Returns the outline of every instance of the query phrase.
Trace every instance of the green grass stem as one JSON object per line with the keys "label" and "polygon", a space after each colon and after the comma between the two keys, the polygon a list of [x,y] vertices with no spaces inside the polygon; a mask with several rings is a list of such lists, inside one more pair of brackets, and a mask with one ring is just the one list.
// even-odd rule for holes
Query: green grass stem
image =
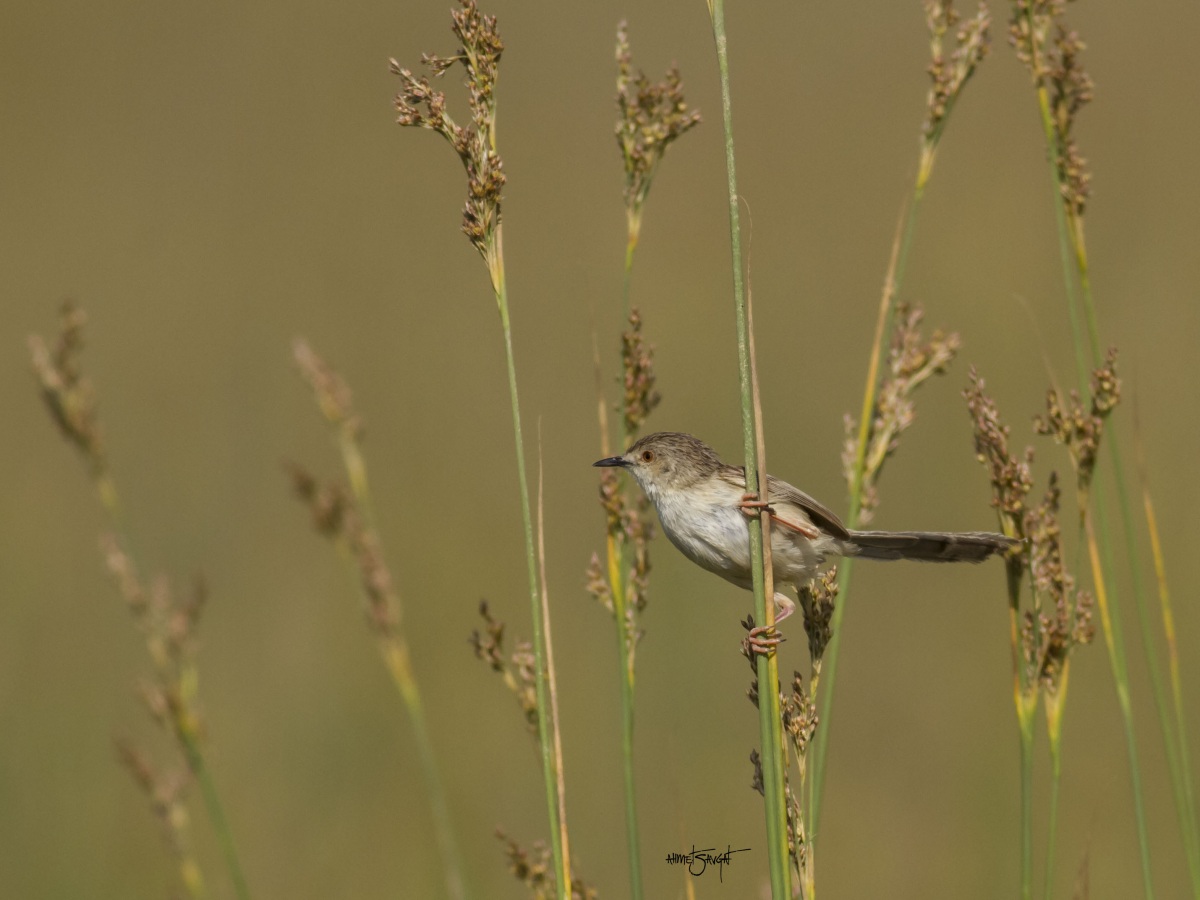
{"label": "green grass stem", "polygon": [[[847,528],[857,528],[862,506],[862,489],[869,439],[885,346],[890,333],[896,298],[905,270],[928,173],[922,170],[914,187],[913,194],[901,215],[894,238],[877,317],[859,421],[853,484],[850,491],[850,505]],[[839,567],[839,594],[831,625],[832,633],[824,661],[820,710],[821,727],[817,730],[812,764],[809,821],[815,835],[819,833],[819,816],[824,784],[826,758],[832,719],[833,697],[839,656],[842,627],[853,569],[853,558],[846,557]]]}
{"label": "green grass stem", "polygon": [[[747,490],[757,490],[760,484],[758,466],[760,448],[757,433],[758,428],[753,399],[752,361],[741,245],[739,203],[736,178],[728,56],[723,0],[710,0],[709,8],[717,54],[721,88],[731,241],[734,297],[739,357],[739,377]],[[772,896],[776,900],[791,900],[790,871],[783,759],[784,755],[780,714],[778,661],[776,653],[758,655],[756,664],[760,690],[759,712],[765,809]],[[767,595],[763,535],[765,519],[755,518],[749,521],[751,559],[756,621],[769,628],[774,622],[773,601]]]}
{"label": "green grass stem", "polygon": [[[1195,896],[1200,897],[1200,845],[1189,823],[1195,821],[1187,790],[1189,760],[1178,758],[1174,729],[1182,727],[1182,720],[1172,724],[1153,640],[1131,505],[1118,440],[1107,441],[1118,495],[1126,550],[1144,650],[1168,763],[1168,768]],[[1039,82],[1037,97],[1055,193],[1054,205],[1066,297],[1081,391],[1089,383],[1088,356],[1095,365],[1102,357],[1098,320],[1091,285],[1081,217],[1073,216],[1070,222],[1062,204],[1063,184],[1057,165],[1059,143],[1047,87]],[[1116,683],[1128,751],[1144,885],[1147,898],[1153,896],[1148,837],[1137,762],[1136,742],[1118,594],[1114,589],[1107,592],[1112,614],[1104,617],[1109,655]],[[1107,519],[1103,503],[1096,502],[1094,527],[1106,536],[1094,565],[1098,567],[1097,577],[1106,579],[1110,588],[1115,564],[1107,536]],[[1074,279],[1078,277],[1088,337],[1081,325]]]}
{"label": "green grass stem", "polygon": [[1102,530],[1104,548],[1097,538],[1097,521],[1102,520],[1103,496],[1098,491],[1095,498],[1095,512],[1084,516],[1085,533],[1094,586],[1111,667],[1116,685],[1130,770],[1136,829],[1140,848],[1144,894],[1149,900],[1154,897],[1151,871],[1148,832],[1146,822],[1134,723],[1122,626],[1118,609],[1112,602],[1111,579],[1103,561],[1106,555],[1111,558],[1107,534]]}
{"label": "green grass stem", "polygon": [[[248,900],[251,896],[237,850],[230,823],[200,746],[194,723],[186,711],[178,712],[172,711],[171,720],[174,733],[190,770],[196,778],[209,819],[238,900]],[[131,561],[135,572],[142,572],[134,556],[124,523],[124,517],[115,484],[107,467],[97,467],[93,473],[97,494],[106,513],[118,545]],[[180,859],[181,878],[191,891],[202,890],[199,866],[192,856],[188,855]]]}
{"label": "green grass stem", "polygon": [[[447,894],[453,900],[464,900],[471,895],[466,886],[463,860],[454,829],[436,752],[429,729],[420,692],[412,666],[409,646],[402,632],[396,631],[386,636],[382,642],[384,662],[395,687],[402,698],[416,742],[422,774],[426,784],[434,826],[434,835],[440,851]],[[338,445],[353,495],[368,529],[377,533],[365,461],[352,428],[340,427]],[[349,547],[342,547],[342,556],[354,576],[357,572]],[[357,591],[362,592],[361,579],[353,577]]]}
{"label": "green grass stem", "polygon": [[621,740],[624,800],[630,879],[630,897],[634,900],[641,900],[643,893],[633,754],[634,716],[634,672],[630,657],[625,625],[627,613],[626,596],[623,574],[626,569],[622,563],[623,555],[619,550],[615,553],[615,540],[608,538],[610,583],[613,590],[613,605],[616,627],[620,671],[621,723]]}
{"label": "green grass stem", "polygon": [[1061,732],[1056,733],[1051,729],[1049,748],[1051,763],[1051,780],[1049,798],[1048,827],[1044,879],[1044,888],[1043,897],[1047,900],[1053,900],[1053,889],[1055,865],[1058,811],[1062,769],[1061,746]]}
{"label": "green grass stem", "polygon": [[241,900],[249,900],[251,894],[240,863],[231,827],[215,785],[195,737],[177,725],[176,729],[190,769],[195,776],[211,823],[227,867],[237,897]]}
{"label": "green grass stem", "polygon": [[530,504],[520,413],[517,381],[500,232],[498,227],[495,261],[490,269],[504,339],[507,373],[514,437],[531,606],[536,674],[535,685],[538,709],[538,734],[557,888],[560,900],[569,900],[571,879],[568,860],[565,855],[562,830],[566,826],[560,816],[561,799],[558,788],[558,769],[561,763],[554,752],[547,685],[545,650],[545,626],[539,586],[534,530]]}
{"label": "green grass stem", "polygon": [[1019,713],[1021,820],[1021,900],[1032,900],[1033,882],[1033,759],[1036,716],[1030,711]]}
{"label": "green grass stem", "polygon": [[[637,813],[635,771],[633,757],[635,673],[627,636],[627,604],[626,575],[630,570],[629,549],[625,540],[609,536],[606,543],[610,584],[612,588],[613,606],[620,672],[621,734],[623,785],[631,900],[643,900],[643,883],[640,856],[640,842]],[[626,246],[623,279],[624,321],[628,321],[631,314],[631,283],[634,254],[637,244],[637,232],[631,232]],[[629,432],[626,416],[621,414],[622,453],[627,448],[632,437]]]}
{"label": "green grass stem", "polygon": [[1197,848],[1197,812],[1194,782],[1187,761],[1191,759],[1184,708],[1182,685],[1174,617],[1155,512],[1146,477],[1139,439],[1138,454],[1144,509],[1159,595],[1160,612],[1167,649],[1176,728],[1177,751],[1179,758],[1185,762],[1182,768],[1184,802],[1182,810],[1176,805],[1181,821],[1181,829],[1187,836],[1186,853],[1194,896],[1200,899],[1200,852]]}
{"label": "green grass stem", "polygon": [[1021,634],[1022,615],[1020,605],[1025,569],[1024,559],[1008,558],[1005,562],[1009,614],[1011,655],[1013,671],[1013,696],[1018,725],[1020,786],[1020,860],[1022,900],[1032,900],[1033,886],[1033,842],[1034,746],[1037,708],[1039,700],[1038,684],[1030,682],[1030,673],[1025,663]]}

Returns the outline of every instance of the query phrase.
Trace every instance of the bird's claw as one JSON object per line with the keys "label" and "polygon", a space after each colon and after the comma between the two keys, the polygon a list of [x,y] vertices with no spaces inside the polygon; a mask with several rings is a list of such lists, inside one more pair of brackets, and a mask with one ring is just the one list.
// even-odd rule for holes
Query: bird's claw
{"label": "bird's claw", "polygon": [[758,494],[753,492],[748,492],[743,494],[738,507],[747,518],[753,518],[760,515],[764,511],[770,515],[774,515],[774,510],[769,501],[759,499]]}
{"label": "bird's claw", "polygon": [[786,640],[783,636],[776,631],[773,626],[760,626],[750,629],[747,637],[744,642],[744,646],[754,654],[766,656],[774,652],[777,647]]}
{"label": "bird's claw", "polygon": [[747,518],[751,519],[759,517],[764,511],[770,520],[811,540],[817,539],[820,535],[820,531],[813,526],[794,522],[779,516],[770,502],[759,499],[757,493],[749,492],[743,495],[738,507]]}

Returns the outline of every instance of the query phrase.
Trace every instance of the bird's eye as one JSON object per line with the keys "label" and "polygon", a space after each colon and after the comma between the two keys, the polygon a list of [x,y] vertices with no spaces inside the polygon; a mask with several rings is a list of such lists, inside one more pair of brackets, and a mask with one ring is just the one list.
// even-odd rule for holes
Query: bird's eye
{"label": "bird's eye", "polygon": [[655,458],[655,453],[651,450],[647,449],[642,452],[641,457],[643,462],[648,463],[653,462]]}

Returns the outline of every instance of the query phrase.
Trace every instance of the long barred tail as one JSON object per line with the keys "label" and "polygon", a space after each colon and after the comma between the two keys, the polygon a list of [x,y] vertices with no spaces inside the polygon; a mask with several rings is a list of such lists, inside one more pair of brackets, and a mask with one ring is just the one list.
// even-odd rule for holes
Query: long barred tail
{"label": "long barred tail", "polygon": [[903,559],[938,562],[980,562],[995,554],[1001,553],[1018,544],[1016,540],[997,533],[977,532],[948,533],[944,532],[910,532],[852,531],[849,544],[858,551],[850,550],[855,555],[870,559],[888,560]]}

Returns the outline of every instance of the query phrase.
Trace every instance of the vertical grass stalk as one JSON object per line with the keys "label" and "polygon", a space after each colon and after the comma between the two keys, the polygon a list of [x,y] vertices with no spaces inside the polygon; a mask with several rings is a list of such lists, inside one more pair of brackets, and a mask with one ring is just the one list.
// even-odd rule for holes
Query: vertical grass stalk
{"label": "vertical grass stalk", "polygon": [[422,60],[436,78],[460,63],[465,68],[471,126],[459,126],[447,113],[444,93],[434,90],[427,76],[419,78],[392,59],[390,70],[400,78],[402,87],[394,102],[398,125],[424,128],[441,135],[455,151],[467,172],[468,188],[461,229],[484,260],[493,289],[502,328],[515,448],[532,622],[538,731],[552,852],[558,897],[566,899],[571,893],[570,867],[563,838],[562,796],[559,788],[562,762],[552,742],[553,714],[547,690],[546,620],[539,579],[519,405],[519,398],[505,272],[500,198],[506,179],[496,143],[496,90],[499,62],[504,49],[494,17],[480,14],[475,0],[461,0],[459,9],[452,13],[453,31],[460,41],[460,50],[448,58],[425,54]]}
{"label": "vertical grass stalk", "polygon": [[[629,447],[648,414],[657,404],[650,350],[641,343],[640,320],[631,303],[632,269],[646,202],[655,175],[668,147],[701,121],[698,112],[688,110],[678,69],[671,65],[662,81],[652,83],[643,71],[634,69],[626,21],[618,23],[615,56],[617,64],[615,137],[622,156],[625,179],[624,195],[627,225],[622,292],[624,319],[630,329],[622,338],[621,452]],[[602,484],[602,503],[607,515],[606,554],[607,581],[600,574],[598,561],[594,561],[588,578],[593,593],[613,614],[617,640],[621,704],[621,739],[631,899],[640,900],[643,894],[633,761],[635,650],[639,635],[637,617],[645,603],[645,577],[648,571],[647,533],[640,518],[647,512],[645,499],[634,500],[613,476]],[[596,364],[602,456],[610,456],[608,423],[597,350]]]}
{"label": "vertical grass stalk", "polygon": [[354,583],[355,592],[361,595],[388,674],[402,699],[417,746],[422,776],[426,785],[447,895],[452,900],[467,900],[464,868],[419,687],[413,669],[409,645],[402,624],[402,605],[383,555],[374,513],[366,463],[361,448],[362,421],[353,409],[349,386],[304,340],[298,339],[293,344],[294,361],[313,390],[318,407],[335,431],[336,441],[358,517],[351,523],[351,517],[339,509],[337,515],[323,515],[315,480],[298,466],[292,466],[293,481],[301,498],[308,501],[318,522],[327,524],[322,530],[331,538]]}
{"label": "vertical grass stalk", "polygon": [[[643,884],[640,857],[640,842],[637,815],[635,771],[633,757],[634,715],[634,667],[629,641],[635,639],[629,635],[626,574],[629,570],[628,547],[623,537],[610,533],[606,537],[606,552],[608,575],[611,590],[619,666],[622,768],[631,900],[642,900]],[[630,287],[633,252],[636,245],[636,235],[631,235],[626,254],[623,290],[627,320],[630,312]],[[602,458],[609,456],[607,424],[601,397]],[[631,436],[622,415],[622,451],[627,449]]]}
{"label": "vertical grass stalk", "polygon": [[[862,490],[871,423],[873,419],[884,346],[890,333],[896,295],[904,270],[924,189],[924,181],[918,180],[911,200],[897,225],[877,316],[861,410],[847,528],[857,528],[862,506]],[[839,600],[833,612],[832,634],[824,663],[820,708],[821,726],[816,732],[809,797],[809,821],[815,835],[819,830],[819,819],[832,714],[832,704],[839,656],[841,629],[853,571],[853,559],[847,556],[839,565]]]}
{"label": "vertical grass stalk", "polygon": [[[723,0],[709,0],[709,8],[719,65],[725,145],[732,256],[734,297],[739,355],[739,383],[741,400],[747,491],[762,495],[758,465],[760,452],[752,391],[750,342],[742,264],[739,206],[736,178],[729,71]],[[786,804],[783,776],[784,752],[780,714],[778,661],[776,653],[771,652],[757,657],[757,674],[761,687],[759,712],[767,835],[772,894],[773,900],[790,900],[791,896]],[[749,525],[756,621],[769,628],[774,625],[774,606],[765,581],[764,533],[767,529],[767,519],[761,516],[750,520]]]}
{"label": "vertical grass stalk", "polygon": [[556,674],[554,659],[545,559],[544,520],[544,485],[541,431],[539,420],[538,437],[537,545],[538,580],[541,587],[540,600],[543,619],[546,663],[546,677],[552,733],[559,835],[567,878],[565,889],[567,897],[574,892],[569,876],[570,870],[569,834],[566,825],[565,794],[565,775],[562,764],[563,759]]}
{"label": "vertical grass stalk", "polygon": [[[637,820],[635,775],[633,759],[634,707],[634,671],[626,625],[628,613],[626,577],[628,563],[625,542],[620,532],[609,527],[605,542],[607,585],[611,600],[617,642],[619,678],[623,788],[631,900],[642,900],[642,881],[640,859],[640,843]],[[594,347],[598,402],[598,416],[601,439],[601,457],[612,456],[609,438],[607,410],[601,380],[601,369],[598,349]],[[630,258],[627,254],[626,285],[627,290]],[[629,445],[627,437],[622,447]]]}
{"label": "vertical grass stalk", "polygon": [[[852,530],[861,523],[867,456],[878,393],[884,347],[892,330],[893,312],[907,264],[919,210],[947,124],[965,88],[989,51],[991,17],[984,3],[975,15],[964,21],[949,0],[925,0],[925,17],[930,36],[930,82],[922,131],[920,156],[912,193],[898,224],[879,306],[860,415],[854,463],[849,485],[850,507],[847,524]],[[825,682],[820,709],[822,726],[816,736],[810,801],[811,827],[819,832],[819,815],[824,779],[841,632],[853,567],[852,559],[846,559],[840,570],[839,601],[834,610],[831,641],[827,652]]]}
{"label": "vertical grass stalk", "polygon": [[[200,745],[201,720],[196,701],[197,673],[195,667],[193,635],[203,600],[203,588],[198,584],[190,600],[172,600],[165,578],[156,588],[146,589],[125,528],[120,501],[104,447],[94,394],[79,365],[85,314],[69,302],[63,306],[61,333],[52,353],[40,336],[28,339],[33,367],[39,382],[42,398],[64,437],[80,450],[112,532],[101,541],[107,565],[144,637],[155,675],[142,692],[153,718],[171,734],[196,782],[238,900],[249,900],[250,895],[228,819]],[[203,895],[203,879],[196,859],[183,835],[186,817],[177,798],[165,803],[161,797],[167,793],[148,762],[133,747],[119,747],[121,757],[147,795],[175,844],[181,881],[192,896]]]}
{"label": "vertical grass stalk", "polygon": [[241,866],[231,828],[218,792],[194,735],[180,733],[180,741],[191,770],[197,779],[203,799],[235,891],[235,895],[241,900],[250,900],[250,891]]}
{"label": "vertical grass stalk", "polygon": [[1176,807],[1181,819],[1181,830],[1187,835],[1186,852],[1194,895],[1200,899],[1200,830],[1196,822],[1197,810],[1194,782],[1187,761],[1192,759],[1188,739],[1182,692],[1182,683],[1173,611],[1156,517],[1146,475],[1139,434],[1137,448],[1144,509],[1157,583],[1164,636],[1167,647],[1176,728],[1177,754],[1184,763],[1181,774],[1183,783],[1183,808]]}
{"label": "vertical grass stalk", "polygon": [[[1014,702],[1018,722],[1020,785],[1020,863],[1022,900],[1033,900],[1033,835],[1034,753],[1036,714],[1039,696],[1037,683],[1030,684],[1031,677],[1024,662],[1021,635],[1020,595],[1023,572],[1020,562],[1011,560],[1006,563],[1010,618],[1010,637],[1012,650]],[[1048,893],[1046,900],[1052,900]]]}
{"label": "vertical grass stalk", "polygon": [[536,669],[536,693],[539,712],[538,731],[553,857],[559,897],[563,900],[570,898],[570,869],[562,834],[565,824],[560,814],[562,800],[559,789],[559,772],[562,761],[557,757],[552,739],[551,708],[548,695],[545,645],[546,637],[527,478],[511,327],[508,307],[500,227],[496,236],[497,249],[496,260],[491,267],[494,291],[503,331],[521,505],[523,531],[525,536],[527,571],[530,589],[533,639]]}
{"label": "vertical grass stalk", "polygon": [[1135,811],[1135,822],[1141,855],[1144,894],[1148,898],[1154,897],[1150,863],[1148,833],[1145,818],[1132,709],[1119,612],[1112,604],[1108,580],[1096,534],[1093,517],[1090,513],[1085,516],[1085,532],[1087,547],[1106,646],[1117,687],[1118,700],[1123,720],[1127,754],[1131,771],[1131,781]]}
{"label": "vertical grass stalk", "polygon": [[1046,696],[1046,714],[1051,770],[1051,782],[1049,800],[1047,844],[1043,896],[1048,900],[1053,897],[1053,886],[1055,867],[1058,809],[1062,769],[1061,743],[1062,731],[1062,712],[1069,681],[1069,658],[1063,664],[1061,679],[1056,692]]}
{"label": "vertical grass stalk", "polygon": [[[1033,74],[1038,105],[1056,197],[1055,211],[1063,276],[1080,384],[1085,384],[1088,354],[1095,363],[1102,357],[1097,314],[1091,287],[1083,217],[1089,179],[1071,133],[1076,111],[1091,99],[1092,81],[1077,59],[1083,44],[1055,16],[1062,12],[1037,12],[1027,5],[1014,20],[1014,34],[1018,36],[1018,49]],[[1135,525],[1118,441],[1112,440],[1110,451],[1133,593],[1138,613],[1144,654],[1149,671],[1194,896],[1200,899],[1200,841],[1195,825],[1194,803],[1189,797],[1190,759],[1179,756],[1179,733],[1185,724],[1167,701],[1150,622]],[[1112,614],[1103,618],[1129,755],[1144,882],[1152,897],[1149,849],[1141,799],[1140,774],[1136,768],[1136,742],[1117,592],[1109,590],[1106,600],[1112,607]],[[1104,538],[1097,560],[1101,573],[1111,585],[1115,563]],[[1107,518],[1103,504],[1097,503],[1093,531],[1107,536]],[[1076,277],[1087,327],[1086,339],[1077,308]],[[1057,30],[1053,41],[1050,37],[1052,25]],[[1108,622],[1116,629],[1110,636]]]}

